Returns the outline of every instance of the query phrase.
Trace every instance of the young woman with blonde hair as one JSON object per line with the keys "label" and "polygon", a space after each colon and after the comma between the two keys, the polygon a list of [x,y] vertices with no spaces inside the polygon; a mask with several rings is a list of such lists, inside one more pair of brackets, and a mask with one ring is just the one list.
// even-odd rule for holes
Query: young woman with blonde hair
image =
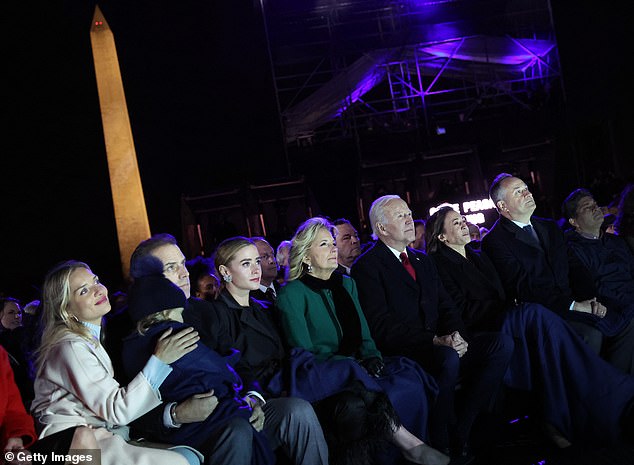
{"label": "young woman with blonde hair", "polygon": [[172,335],[170,330],[163,333],[159,339],[152,355],[138,375],[125,387],[121,387],[113,376],[112,363],[101,343],[101,318],[111,310],[107,290],[86,264],[78,261],[67,261],[56,266],[47,273],[43,287],[42,339],[37,356],[37,373],[35,383],[35,396],[31,408],[42,438],[66,434],[69,430],[79,427],[89,427],[101,452],[101,465],[186,465],[187,461],[179,454],[168,450],[144,448],[128,444],[128,424],[160,404],[161,398],[158,389],[171,370],[169,365],[194,349],[199,338],[196,332],[188,330]]}

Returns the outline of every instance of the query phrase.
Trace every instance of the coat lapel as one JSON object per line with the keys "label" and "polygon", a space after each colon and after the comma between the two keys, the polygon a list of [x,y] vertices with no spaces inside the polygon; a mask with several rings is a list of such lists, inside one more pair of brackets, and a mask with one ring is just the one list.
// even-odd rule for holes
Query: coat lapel
{"label": "coat lapel", "polygon": [[[534,242],[533,238],[531,238],[529,233],[525,231],[510,220],[504,217],[500,217],[501,223],[507,231],[514,235],[515,238],[519,241],[535,250],[543,250],[540,246]],[[541,242],[542,237],[537,233]],[[537,230],[533,224],[534,229]]]}
{"label": "coat lapel", "polygon": [[[397,278],[408,286],[414,289],[418,289],[418,285],[416,281],[414,281],[401,262],[383,242],[379,241],[378,240],[377,247],[380,247],[380,259],[388,270],[390,271],[390,274]],[[408,256],[417,273],[417,282],[422,272],[419,272],[420,267],[416,258],[411,255],[408,250]]]}
{"label": "coat lapel", "polygon": [[277,335],[273,329],[261,322],[255,314],[258,311],[265,311],[251,308],[251,307],[247,309],[242,307],[232,298],[222,293],[221,297],[232,311],[238,312],[240,320],[243,324],[252,328],[259,333],[277,342]]}
{"label": "coat lapel", "polygon": [[467,255],[470,260],[464,260],[467,264],[468,268],[467,275],[472,278],[477,286],[485,286],[495,291],[502,301],[505,297],[505,293],[495,268],[491,262],[483,256],[483,253],[472,249],[467,246]]}

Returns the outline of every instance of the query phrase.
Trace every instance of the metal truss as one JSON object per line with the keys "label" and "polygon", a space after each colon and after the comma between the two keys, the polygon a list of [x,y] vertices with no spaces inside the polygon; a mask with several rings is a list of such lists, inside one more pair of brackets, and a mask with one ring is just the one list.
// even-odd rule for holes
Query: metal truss
{"label": "metal truss", "polygon": [[414,1],[369,0],[296,2],[263,0],[262,9],[265,20],[278,103],[287,144],[303,145],[353,137],[361,131],[401,132],[415,130],[430,134],[442,131],[443,125],[488,118],[508,110],[531,111],[547,103],[553,90],[560,87],[559,62],[548,0],[521,0],[513,2],[494,0]]}

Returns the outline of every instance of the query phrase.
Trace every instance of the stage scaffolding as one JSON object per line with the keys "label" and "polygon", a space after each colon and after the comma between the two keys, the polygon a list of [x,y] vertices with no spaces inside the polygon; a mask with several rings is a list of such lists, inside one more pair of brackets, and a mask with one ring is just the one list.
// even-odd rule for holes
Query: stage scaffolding
{"label": "stage scaffolding", "polygon": [[350,158],[349,171],[341,182],[356,184],[355,209],[364,224],[368,203],[382,192],[399,193],[422,215],[436,201],[482,197],[495,170],[505,170],[534,179],[548,188],[556,151],[556,137],[551,131],[551,121],[559,119],[564,97],[555,31],[549,0],[311,0],[260,0],[288,165],[290,174],[301,174],[316,167],[309,160]]}
{"label": "stage scaffolding", "polygon": [[479,0],[462,1],[370,0],[333,1],[261,0],[280,115],[286,144],[299,146],[356,137],[364,131],[402,132],[417,131],[424,137],[441,133],[447,125],[499,115],[513,107],[520,111],[530,111],[543,105],[553,90],[561,86],[555,34],[548,0],[517,0],[513,1]]}

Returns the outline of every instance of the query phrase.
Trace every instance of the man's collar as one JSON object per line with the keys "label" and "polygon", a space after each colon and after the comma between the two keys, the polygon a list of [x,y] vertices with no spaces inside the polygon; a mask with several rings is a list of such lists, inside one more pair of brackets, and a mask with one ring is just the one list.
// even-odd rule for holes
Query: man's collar
{"label": "man's collar", "polygon": [[386,246],[399,260],[400,262],[400,256],[402,252],[406,252],[406,247],[401,251],[399,251],[384,243]]}
{"label": "man's collar", "polygon": [[348,267],[342,264],[343,263],[338,263],[339,266],[345,269],[346,274],[350,275],[351,269],[351,267]]}
{"label": "man's collar", "polygon": [[588,239],[597,240],[599,239],[599,235],[595,235],[595,234],[583,231],[579,229],[575,229],[576,232],[582,237]]}
{"label": "man's collar", "polygon": [[521,228],[525,228],[524,227],[529,225],[532,227],[533,227],[529,219],[529,223],[524,223],[514,220],[511,219],[510,221],[516,225]]}
{"label": "man's collar", "polygon": [[265,286],[261,284],[259,285],[259,289],[265,294],[268,289],[272,289],[273,292],[276,293],[275,287],[274,286],[272,281],[271,284],[269,286]]}

